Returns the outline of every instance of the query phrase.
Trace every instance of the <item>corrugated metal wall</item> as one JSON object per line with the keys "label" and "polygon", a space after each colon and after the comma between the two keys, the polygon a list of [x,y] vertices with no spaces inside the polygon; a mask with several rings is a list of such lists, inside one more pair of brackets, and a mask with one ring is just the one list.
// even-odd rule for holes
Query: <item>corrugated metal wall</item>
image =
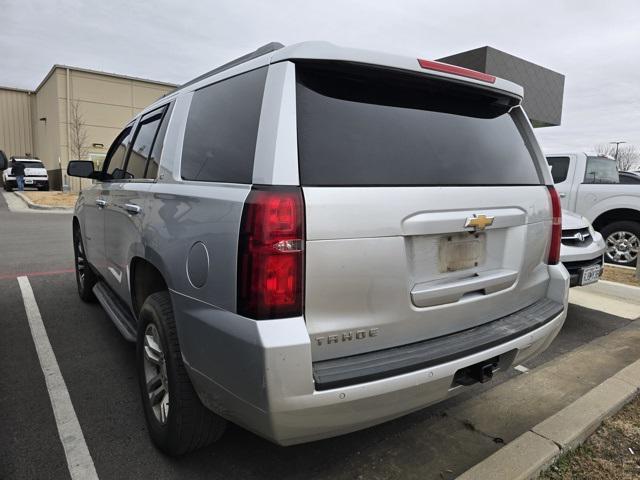
{"label": "corrugated metal wall", "polygon": [[22,156],[28,153],[33,154],[33,140],[30,109],[31,103],[31,94],[24,91],[0,88],[0,150],[3,150],[8,157],[13,156]]}

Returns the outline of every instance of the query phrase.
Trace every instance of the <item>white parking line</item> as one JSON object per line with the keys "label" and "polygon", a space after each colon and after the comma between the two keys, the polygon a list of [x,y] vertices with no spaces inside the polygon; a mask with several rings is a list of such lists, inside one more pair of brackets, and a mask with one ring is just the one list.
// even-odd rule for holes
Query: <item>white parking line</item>
{"label": "white parking line", "polygon": [[47,335],[29,280],[26,276],[20,276],[18,280],[21,291],[29,325],[41,368],[43,372],[59,434],[64,450],[68,467],[72,480],[98,479],[94,464],[85,441],[84,437],[58,364]]}
{"label": "white parking line", "polygon": [[514,367],[514,369],[522,373],[528,373],[529,371],[529,369],[523,365],[518,365]]}

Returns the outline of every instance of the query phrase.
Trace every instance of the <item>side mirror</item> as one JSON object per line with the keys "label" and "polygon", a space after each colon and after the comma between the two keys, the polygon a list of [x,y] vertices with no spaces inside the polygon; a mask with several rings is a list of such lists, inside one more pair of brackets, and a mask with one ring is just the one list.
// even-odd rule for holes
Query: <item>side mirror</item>
{"label": "side mirror", "polygon": [[85,178],[95,178],[94,171],[94,165],[92,161],[86,160],[73,160],[68,163],[67,170],[67,174],[70,176]]}
{"label": "side mirror", "polygon": [[8,164],[8,160],[5,154],[1,149],[0,151],[0,171],[7,169],[9,165]]}

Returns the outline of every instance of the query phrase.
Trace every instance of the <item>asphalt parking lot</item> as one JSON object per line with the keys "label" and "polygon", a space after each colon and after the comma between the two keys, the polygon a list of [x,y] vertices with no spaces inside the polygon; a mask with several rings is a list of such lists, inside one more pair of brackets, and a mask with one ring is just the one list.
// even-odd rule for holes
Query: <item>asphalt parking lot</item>
{"label": "asphalt parking lot", "polygon": [[[238,427],[230,426],[220,442],[180,459],[166,458],[154,448],[147,437],[134,368],[134,345],[125,341],[98,305],[85,304],[78,298],[72,269],[71,216],[36,212],[11,213],[0,195],[0,227],[2,246],[0,257],[0,423],[0,479],[70,478],[69,472],[43,373],[38,359],[17,277],[28,277],[42,319],[98,476],[102,479],[143,478],[167,479],[180,478],[208,479],[299,478],[449,478],[460,471],[457,458],[462,453],[449,451],[446,442],[434,440],[424,433],[429,425],[453,406],[518,375],[527,369],[532,370],[595,339],[627,325],[630,320],[571,305],[564,328],[547,352],[519,370],[511,369],[487,384],[470,387],[460,395],[442,403],[385,424],[338,438],[287,448],[276,446]],[[416,462],[435,467],[415,469]]]}

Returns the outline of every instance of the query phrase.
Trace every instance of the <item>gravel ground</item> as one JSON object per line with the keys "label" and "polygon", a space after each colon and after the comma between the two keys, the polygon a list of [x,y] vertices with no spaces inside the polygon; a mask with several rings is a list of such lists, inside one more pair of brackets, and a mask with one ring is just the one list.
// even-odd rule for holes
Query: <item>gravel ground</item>
{"label": "gravel ground", "polygon": [[75,204],[78,197],[78,193],[64,192],[47,192],[26,191],[21,192],[33,202],[39,205],[62,207],[73,207]]}
{"label": "gravel ground", "polygon": [[640,286],[640,282],[636,279],[634,270],[626,268],[620,268],[615,266],[609,265],[604,265],[604,272],[601,278],[604,280],[612,281],[634,286]]}
{"label": "gravel ground", "polygon": [[638,397],[617,414],[604,422],[598,430],[582,445],[575,450],[562,456],[545,472],[541,475],[539,479],[552,480],[604,479],[628,480],[640,478],[640,397]]}

